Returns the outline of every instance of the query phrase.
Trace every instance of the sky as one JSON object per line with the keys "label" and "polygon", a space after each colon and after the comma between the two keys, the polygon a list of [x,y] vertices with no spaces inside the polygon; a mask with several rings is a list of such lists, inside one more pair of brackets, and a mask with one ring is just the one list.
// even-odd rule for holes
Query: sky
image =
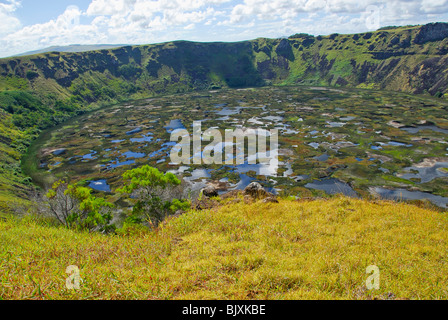
{"label": "sky", "polygon": [[185,40],[206,42],[215,41],[236,41],[249,40],[261,37],[277,38],[299,33],[307,33],[315,35],[327,35],[333,33],[358,33],[375,30],[384,26],[425,24],[431,22],[448,22],[448,0],[314,0],[0,0],[0,58],[52,46],[79,44],[147,44],[178,40]]}

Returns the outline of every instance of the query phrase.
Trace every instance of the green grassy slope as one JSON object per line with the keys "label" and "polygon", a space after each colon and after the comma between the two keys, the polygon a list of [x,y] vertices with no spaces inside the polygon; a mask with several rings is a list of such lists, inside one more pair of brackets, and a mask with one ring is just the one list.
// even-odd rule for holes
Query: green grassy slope
{"label": "green grassy slope", "polygon": [[20,198],[25,198],[30,188],[30,180],[22,176],[19,162],[25,150],[25,145],[24,143],[27,139],[25,133],[17,129],[12,122],[12,117],[6,112],[0,109],[0,210],[8,210],[7,204],[11,204],[17,201],[21,202]]}
{"label": "green grassy slope", "polygon": [[[448,24],[439,23],[422,26],[395,28],[362,34],[319,37],[298,34],[286,39],[260,39],[234,43],[198,43],[183,41],[151,45],[136,46],[79,53],[48,53],[29,56],[0,59],[0,109],[5,114],[0,125],[3,132],[17,136],[12,145],[7,134],[0,133],[2,157],[9,157],[4,163],[13,163],[17,168],[17,160],[32,139],[41,130],[59,123],[78,113],[110,103],[162,94],[229,87],[294,84],[345,86],[383,89],[418,93],[427,93],[440,96],[447,93],[448,73]],[[0,180],[0,194],[5,192],[13,183]],[[22,187],[22,178],[18,169],[16,183]],[[9,174],[14,173],[8,168],[4,168]]]}
{"label": "green grassy slope", "polygon": [[0,89],[23,87],[27,88],[43,100],[68,100],[82,104],[155,94],[221,87],[255,86],[267,83],[279,84],[288,83],[301,83],[321,85],[342,85],[384,88],[392,90],[420,93],[442,94],[447,92],[446,55],[448,51],[448,24],[435,24],[419,27],[399,28],[355,35],[331,35],[324,38],[298,34],[287,39],[263,39],[234,43],[198,43],[183,41],[78,53],[49,53],[31,56],[0,59]]}
{"label": "green grassy slope", "polygon": [[231,87],[260,85],[267,82],[276,84],[289,83],[303,83],[329,85],[370,86],[408,92],[437,94],[447,92],[446,55],[448,51],[448,24],[439,23],[415,27],[404,27],[354,35],[332,35],[324,37],[316,37],[300,34],[292,36],[288,39],[260,39],[235,43],[198,43],[182,41],[152,45],[137,46],[78,53],[49,53],[24,57],[0,59],[0,79],[11,76],[27,80],[32,91],[43,97],[53,94],[60,98],[70,98],[82,102],[104,101],[139,95],[143,95],[227,86]]}

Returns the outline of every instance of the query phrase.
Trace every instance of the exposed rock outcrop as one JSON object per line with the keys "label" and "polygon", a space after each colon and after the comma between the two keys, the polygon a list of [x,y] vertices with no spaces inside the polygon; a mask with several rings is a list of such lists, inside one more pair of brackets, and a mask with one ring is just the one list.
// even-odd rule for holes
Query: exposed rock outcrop
{"label": "exposed rock outcrop", "polygon": [[201,190],[202,195],[208,198],[218,197],[217,196],[219,195],[217,189],[212,186],[207,186],[207,187]]}
{"label": "exposed rock outcrop", "polygon": [[267,199],[272,199],[268,202],[273,202],[272,200],[275,199],[276,201],[276,199],[275,195],[271,193],[266,191],[260,184],[256,182],[253,182],[250,184],[244,189],[243,194],[244,196],[248,196],[255,200],[262,199],[266,200]]}
{"label": "exposed rock outcrop", "polygon": [[444,23],[431,23],[421,27],[420,30],[416,36],[414,40],[415,45],[416,44],[423,44],[427,42],[433,41],[437,41],[442,40],[448,37],[448,24]]}

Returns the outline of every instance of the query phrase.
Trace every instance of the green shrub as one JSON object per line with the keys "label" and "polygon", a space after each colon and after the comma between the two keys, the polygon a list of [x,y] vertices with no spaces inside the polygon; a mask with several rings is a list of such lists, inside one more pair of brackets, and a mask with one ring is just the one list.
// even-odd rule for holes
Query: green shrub
{"label": "green shrub", "polygon": [[128,65],[123,65],[118,68],[118,71],[120,75],[127,79],[129,79],[139,75],[140,73],[141,75],[142,70],[141,68],[134,64],[126,64]]}
{"label": "green shrub", "polygon": [[190,206],[189,202],[178,198],[182,197],[180,188],[181,182],[174,174],[170,173],[165,174],[154,168],[147,165],[125,172],[122,176],[127,185],[117,190],[118,193],[133,194],[137,201],[133,208],[133,215],[138,216],[143,215],[150,224],[155,227],[168,216],[179,210],[187,210]]}
{"label": "green shrub", "polygon": [[48,208],[55,218],[62,224],[69,228],[81,229],[86,230],[107,232],[112,231],[115,227],[108,225],[112,219],[111,209],[113,205],[102,198],[91,196],[91,189],[68,184],[62,180],[56,182],[48,192],[46,196],[48,200]]}

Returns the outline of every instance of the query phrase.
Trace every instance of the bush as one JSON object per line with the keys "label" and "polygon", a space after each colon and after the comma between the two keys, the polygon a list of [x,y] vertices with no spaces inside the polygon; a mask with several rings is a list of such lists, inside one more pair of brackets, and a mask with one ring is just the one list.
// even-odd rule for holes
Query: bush
{"label": "bush", "polygon": [[314,36],[306,33],[296,33],[296,34],[289,36],[288,39],[294,39],[301,38],[305,39],[310,38],[314,38]]}
{"label": "bush", "polygon": [[98,231],[107,232],[114,228],[108,224],[112,219],[111,209],[114,205],[101,198],[95,197],[91,195],[91,189],[68,184],[60,180],[53,185],[46,195],[47,199],[48,207],[53,216],[62,224],[69,228],[74,228],[92,231]]}
{"label": "bush", "polygon": [[142,71],[141,68],[134,64],[126,64],[128,65],[123,65],[118,68],[118,71],[119,75],[120,75],[127,79],[130,79],[141,74]]}
{"label": "bush", "polygon": [[157,169],[147,165],[126,172],[121,176],[128,184],[116,191],[127,194],[132,194],[133,198],[137,200],[133,208],[133,216],[143,215],[150,224],[155,227],[168,216],[179,210],[187,210],[190,206],[189,202],[182,199],[181,181],[173,174],[169,173],[164,174]]}

